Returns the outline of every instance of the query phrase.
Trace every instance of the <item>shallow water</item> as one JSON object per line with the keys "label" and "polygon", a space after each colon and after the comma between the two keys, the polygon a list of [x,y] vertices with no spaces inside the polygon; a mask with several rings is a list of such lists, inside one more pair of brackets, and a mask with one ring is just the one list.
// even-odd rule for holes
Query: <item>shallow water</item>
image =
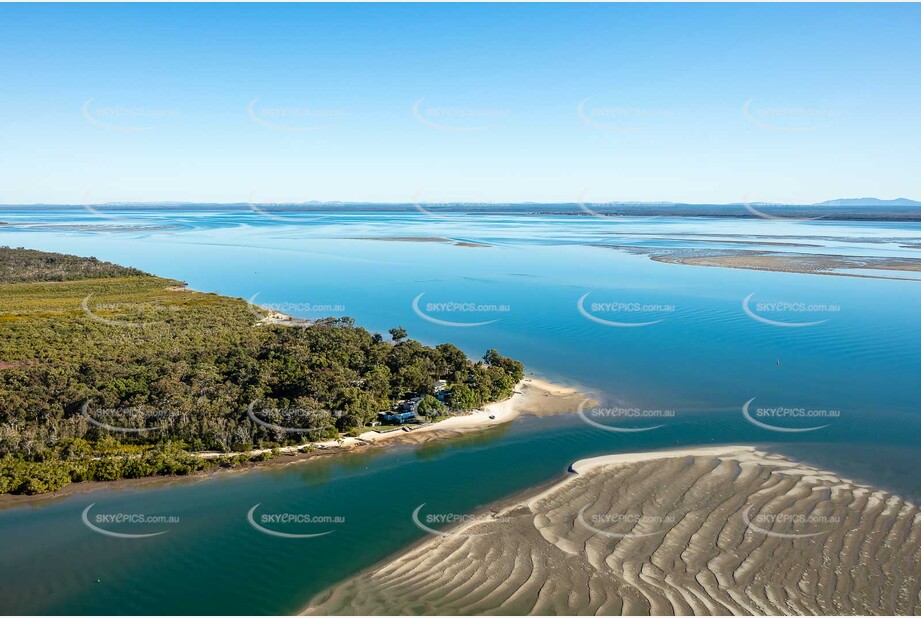
{"label": "shallow water", "polygon": [[[763,443],[912,497],[921,495],[910,461],[917,461],[920,420],[916,377],[921,374],[921,287],[915,282],[712,268],[660,263],[599,244],[709,248],[701,239],[811,243],[822,247],[771,246],[769,250],[917,258],[921,224],[614,218],[514,215],[427,215],[421,212],[284,214],[204,211],[136,212],[0,210],[0,244],[90,255],[186,281],[192,288],[246,298],[306,318],[348,314],[373,331],[403,325],[411,336],[429,344],[452,341],[474,357],[491,347],[524,361],[531,372],[554,381],[576,385],[603,403],[596,421],[619,428],[654,429],[629,433],[604,430],[573,416],[525,419],[457,441],[360,453],[291,466],[135,489],[105,490],[0,510],[0,539],[4,544],[0,604],[5,613],[285,613],[299,610],[314,593],[424,536],[410,516],[421,503],[429,513],[462,513],[560,476],[573,460],[602,453],[712,443]],[[81,512],[92,503],[91,513],[141,513],[179,516],[179,523],[142,528],[167,534],[141,539],[112,538],[92,532],[81,522]],[[246,513],[257,503],[259,512],[344,516],[339,524],[276,524],[277,530],[335,532],[318,538],[290,539],[261,534],[246,522]],[[483,244],[476,248],[445,242],[401,242],[363,239],[410,236]],[[838,411],[835,417],[791,417],[782,410]],[[443,302],[475,306],[473,310],[438,311]],[[624,417],[627,408],[645,411],[650,417]]]}

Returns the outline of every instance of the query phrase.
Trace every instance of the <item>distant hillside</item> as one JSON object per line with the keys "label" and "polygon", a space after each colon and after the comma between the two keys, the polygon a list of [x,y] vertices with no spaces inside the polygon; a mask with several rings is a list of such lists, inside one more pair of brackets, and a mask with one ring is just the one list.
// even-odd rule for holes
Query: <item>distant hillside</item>
{"label": "distant hillside", "polygon": [[817,206],[921,206],[921,202],[904,198],[899,198],[890,200],[886,200],[870,197],[862,198],[851,198],[831,200],[815,204]]}

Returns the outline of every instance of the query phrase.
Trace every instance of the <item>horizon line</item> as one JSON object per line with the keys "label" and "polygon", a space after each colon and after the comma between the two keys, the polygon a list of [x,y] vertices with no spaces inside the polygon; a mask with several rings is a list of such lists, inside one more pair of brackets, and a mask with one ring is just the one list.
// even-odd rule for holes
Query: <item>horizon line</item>
{"label": "horizon line", "polygon": [[47,206],[57,207],[116,206],[226,206],[250,205],[271,206],[327,206],[331,205],[350,206],[363,205],[386,206],[410,206],[421,204],[436,206],[527,206],[531,205],[552,206],[578,206],[584,204],[618,206],[738,206],[752,205],[773,206],[816,206],[861,205],[857,202],[872,202],[864,205],[921,205],[921,201],[903,197],[888,199],[872,197],[860,197],[858,198],[838,198],[816,202],[783,202],[761,201],[711,202],[687,202],[667,200],[587,200],[561,201],[433,201],[419,200],[397,201],[345,200],[267,201],[240,200],[236,201],[187,201],[167,200],[143,201],[61,202],[2,203],[0,207],[24,207]]}

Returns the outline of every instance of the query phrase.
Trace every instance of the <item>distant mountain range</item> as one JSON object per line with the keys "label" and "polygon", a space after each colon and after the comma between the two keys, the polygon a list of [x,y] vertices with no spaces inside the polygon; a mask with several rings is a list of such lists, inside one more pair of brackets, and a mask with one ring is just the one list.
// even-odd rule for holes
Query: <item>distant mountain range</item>
{"label": "distant mountain range", "polygon": [[832,200],[815,204],[817,206],[920,206],[921,202],[905,198],[901,198],[886,200],[870,197],[864,197],[862,198],[852,198]]}

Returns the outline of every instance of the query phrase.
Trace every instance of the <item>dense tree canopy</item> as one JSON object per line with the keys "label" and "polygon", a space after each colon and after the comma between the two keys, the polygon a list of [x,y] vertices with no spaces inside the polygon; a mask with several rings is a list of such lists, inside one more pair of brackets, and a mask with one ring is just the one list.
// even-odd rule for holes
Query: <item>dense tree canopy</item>
{"label": "dense tree canopy", "polygon": [[[448,343],[431,348],[407,338],[404,328],[392,329],[392,342],[355,325],[350,318],[329,318],[301,328],[260,322],[243,300],[184,290],[181,283],[92,259],[0,247],[0,291],[0,491],[32,492],[53,490],[71,480],[104,479],[190,472],[207,464],[188,451],[212,450],[230,453],[339,437],[339,432],[363,427],[406,397],[430,395],[438,378],[448,381],[448,405],[455,410],[469,409],[509,396],[523,373],[521,364],[490,350],[481,362],[471,362],[459,348]],[[428,400],[427,409],[442,411]]]}
{"label": "dense tree canopy", "polygon": [[84,258],[76,256],[23,249],[2,247],[0,251],[0,283],[39,281],[60,281],[119,276],[138,276],[146,274],[137,269],[125,267],[91,258]]}

